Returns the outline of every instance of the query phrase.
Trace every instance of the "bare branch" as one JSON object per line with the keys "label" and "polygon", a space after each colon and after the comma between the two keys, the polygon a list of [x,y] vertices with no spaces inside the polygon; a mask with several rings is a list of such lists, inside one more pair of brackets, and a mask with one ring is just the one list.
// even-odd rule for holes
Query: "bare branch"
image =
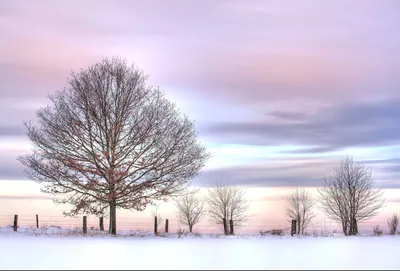
{"label": "bare branch", "polygon": [[175,200],[175,204],[178,210],[177,215],[179,222],[189,227],[189,231],[192,232],[194,225],[201,221],[204,216],[206,212],[205,205],[205,200],[200,198],[198,195],[199,190],[186,190],[186,193],[179,197]]}
{"label": "bare branch", "polygon": [[397,214],[393,214],[390,218],[388,218],[387,222],[389,227],[390,233],[391,235],[395,235],[396,233],[399,221],[398,215]]}
{"label": "bare branch", "polygon": [[166,200],[182,190],[190,180],[198,174],[210,155],[198,140],[193,121],[180,113],[174,104],[168,101],[161,90],[146,85],[146,76],[140,71],[119,58],[106,59],[78,73],[72,73],[67,88],[50,96],[51,105],[37,111],[38,124],[25,123],[28,130],[28,136],[34,146],[33,154],[18,158],[26,167],[27,176],[42,184],[42,192],[54,194],[58,203],[68,203],[75,206],[67,215],[76,215],[82,213],[102,215],[109,210],[113,232],[115,228],[115,208],[144,210],[146,206],[156,200]]}
{"label": "bare branch", "polygon": [[376,188],[371,170],[364,167],[363,163],[359,162],[354,162],[351,157],[347,157],[341,160],[340,166],[334,168],[334,174],[328,178],[325,178],[323,187],[318,190],[320,196],[319,201],[322,209],[330,218],[341,222],[343,231],[345,235],[354,235],[358,233],[357,225],[359,221],[369,219],[376,215],[379,209],[386,205],[383,197],[383,193],[380,189]]}
{"label": "bare branch", "polygon": [[209,208],[208,213],[212,221],[219,225],[223,224],[224,218],[227,223],[229,223],[229,219],[233,221],[233,225],[238,227],[242,225],[246,221],[250,218],[249,217],[246,212],[247,212],[249,205],[248,200],[244,197],[247,191],[244,187],[236,186],[226,186],[218,184],[215,188],[209,189],[207,201]]}
{"label": "bare branch", "polygon": [[304,190],[296,189],[296,191],[290,194],[287,198],[286,216],[291,220],[297,220],[297,234],[304,234],[304,232],[307,227],[311,222],[311,221],[315,216],[313,210],[315,203],[309,194],[308,191]]}

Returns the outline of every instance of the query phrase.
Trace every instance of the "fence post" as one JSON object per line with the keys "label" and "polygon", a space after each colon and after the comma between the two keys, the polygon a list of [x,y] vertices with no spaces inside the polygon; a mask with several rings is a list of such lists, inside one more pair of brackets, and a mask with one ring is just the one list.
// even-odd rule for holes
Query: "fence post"
{"label": "fence post", "polygon": [[104,231],[104,221],[103,223],[104,218],[102,217],[100,217],[99,220],[99,227],[100,231]]}
{"label": "fence post", "polygon": [[229,220],[230,228],[230,235],[234,235],[234,229],[233,220]]}
{"label": "fence post", "polygon": [[291,229],[291,236],[295,236],[294,235],[296,232],[296,220],[292,220]]}
{"label": "fence post", "polygon": [[18,225],[18,216],[16,213],[14,217],[14,221],[13,230],[16,231],[17,231]]}
{"label": "fence post", "polygon": [[225,235],[228,235],[227,223],[226,218],[223,218],[223,222],[224,232]]}
{"label": "fence post", "polygon": [[39,228],[39,218],[37,213],[36,216],[36,227]]}
{"label": "fence post", "polygon": [[168,233],[168,228],[169,230],[168,226],[169,227],[168,223],[169,225],[169,221],[170,220],[166,219],[165,224],[165,232]]}
{"label": "fence post", "polygon": [[83,216],[83,234],[87,234],[87,216]]}
{"label": "fence post", "polygon": [[154,233],[156,236],[158,231],[157,228],[157,216],[155,216],[154,219]]}

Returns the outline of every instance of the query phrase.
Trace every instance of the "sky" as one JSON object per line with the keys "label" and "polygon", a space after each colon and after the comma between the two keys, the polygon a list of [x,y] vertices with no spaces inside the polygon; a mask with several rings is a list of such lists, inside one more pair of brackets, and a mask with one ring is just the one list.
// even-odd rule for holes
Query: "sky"
{"label": "sky", "polygon": [[[350,155],[372,168],[377,185],[393,194],[393,203],[400,200],[393,192],[400,188],[400,124],[400,83],[398,76],[400,69],[400,38],[398,34],[400,27],[400,2],[394,0],[370,1],[233,1],[177,1],[17,1],[0,1],[0,188],[0,200],[10,203],[10,195],[25,185],[27,179],[17,158],[31,150],[22,121],[35,120],[35,111],[49,103],[47,95],[65,87],[70,71],[80,71],[104,57],[120,56],[135,64],[149,75],[148,83],[162,88],[184,113],[195,120],[200,139],[213,154],[200,175],[192,182],[198,187],[210,187],[217,182],[239,184],[250,188],[271,189],[301,187],[316,188],[344,155]],[[19,198],[42,197],[36,187],[18,194]]]}

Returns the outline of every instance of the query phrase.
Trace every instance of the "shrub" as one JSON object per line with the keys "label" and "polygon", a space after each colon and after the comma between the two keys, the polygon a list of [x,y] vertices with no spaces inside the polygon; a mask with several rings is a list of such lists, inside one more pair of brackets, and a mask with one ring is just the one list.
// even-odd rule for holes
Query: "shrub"
{"label": "shrub", "polygon": [[264,231],[260,231],[260,233],[262,236],[267,235],[282,236],[284,235],[284,229],[271,229],[273,230]]}
{"label": "shrub", "polygon": [[333,229],[331,229],[324,227],[319,229],[319,231],[315,226],[312,231],[312,236],[315,237],[329,237],[334,236],[334,234]]}
{"label": "shrub", "polygon": [[395,235],[396,233],[399,221],[397,214],[393,214],[392,217],[390,217],[387,221],[389,227],[390,233],[391,235]]}
{"label": "shrub", "polygon": [[179,229],[178,228],[177,235],[178,233],[178,238],[182,238],[180,237],[185,234],[185,230]]}
{"label": "shrub", "polygon": [[60,229],[63,227],[56,225],[50,225],[49,228],[53,228]]}
{"label": "shrub", "polygon": [[373,227],[373,231],[375,236],[380,236],[384,233],[383,232],[380,228],[378,224],[377,226]]}

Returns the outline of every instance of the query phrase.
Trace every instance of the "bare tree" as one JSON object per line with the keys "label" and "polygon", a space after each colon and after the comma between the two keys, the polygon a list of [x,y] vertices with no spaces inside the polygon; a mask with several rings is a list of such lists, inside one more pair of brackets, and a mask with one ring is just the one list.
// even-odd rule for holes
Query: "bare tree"
{"label": "bare tree", "polygon": [[297,226],[297,234],[304,234],[305,230],[315,216],[313,210],[315,202],[314,201],[306,190],[299,189],[297,188],[294,192],[290,194],[287,198],[286,216],[292,220],[296,220]]}
{"label": "bare tree", "polygon": [[42,191],[56,195],[56,203],[71,203],[75,207],[69,212],[64,212],[65,215],[76,215],[80,213],[87,213],[99,215],[109,212],[110,218],[110,233],[116,234],[116,208],[131,209],[141,211],[155,200],[165,200],[184,188],[189,180],[198,174],[210,155],[198,141],[193,121],[179,112],[174,104],[168,101],[163,92],[158,89],[145,84],[146,78],[143,73],[119,58],[103,59],[103,60],[78,73],[72,73],[67,88],[50,96],[51,105],[37,111],[38,124],[25,123],[28,130],[28,136],[34,146],[33,154],[18,158],[26,167],[27,176],[42,184]]}
{"label": "bare tree", "polygon": [[[217,186],[213,188],[209,189],[207,201],[209,208],[208,212],[210,216],[212,221],[219,225],[223,225],[225,234],[228,235],[227,224],[224,225],[224,220],[226,224],[232,219],[233,227],[240,226],[250,218],[246,213],[248,209],[249,205],[248,200],[244,197],[247,191],[244,187],[236,186],[230,186],[217,184]],[[231,232],[233,232],[233,228],[231,228]]]}
{"label": "bare tree", "polygon": [[390,217],[387,221],[389,227],[390,233],[391,235],[395,235],[396,233],[399,221],[397,214],[393,214],[392,217]]}
{"label": "bare tree", "polygon": [[189,227],[189,230],[192,234],[193,226],[196,224],[203,218],[206,212],[205,205],[205,200],[200,198],[198,195],[199,190],[187,191],[181,196],[175,200],[175,204],[177,208],[177,215],[179,222]]}
{"label": "bare tree", "polygon": [[320,197],[321,208],[330,218],[341,222],[344,235],[356,235],[358,232],[358,222],[364,220],[371,218],[377,214],[378,210],[385,205],[385,201],[383,197],[383,193],[380,189],[375,187],[371,169],[366,168],[362,162],[354,162],[351,157],[346,157],[342,159],[341,163],[338,167],[334,167],[334,173],[329,177],[324,179],[324,186],[318,190]]}

